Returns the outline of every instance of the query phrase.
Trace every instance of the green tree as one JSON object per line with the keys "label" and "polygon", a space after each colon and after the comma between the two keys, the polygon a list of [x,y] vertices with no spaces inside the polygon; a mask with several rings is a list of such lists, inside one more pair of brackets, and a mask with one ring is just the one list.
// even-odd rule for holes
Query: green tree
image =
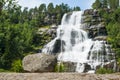
{"label": "green tree", "polygon": [[102,6],[102,4],[100,0],[96,0],[92,5],[92,8],[95,9],[100,9]]}
{"label": "green tree", "polygon": [[39,7],[39,13],[44,12],[46,12],[46,4],[41,4]]}
{"label": "green tree", "polygon": [[112,13],[108,15],[112,16],[108,18],[111,18],[108,20],[110,20],[106,28],[107,28],[108,36],[108,40],[107,38],[108,42],[110,42],[112,45],[112,47],[116,54],[116,58],[119,58],[120,56],[120,16],[119,18],[120,14],[120,8],[117,9]]}
{"label": "green tree", "polygon": [[50,16],[54,13],[54,8],[53,3],[49,3],[47,7],[47,11]]}
{"label": "green tree", "polygon": [[102,7],[104,8],[108,8],[108,1],[107,0],[103,0],[102,3]]}
{"label": "green tree", "polygon": [[30,45],[31,45],[32,41],[32,29],[29,28],[28,24],[20,25],[22,24],[19,24],[15,25],[9,25],[6,27],[5,38],[4,36],[5,40],[3,43],[5,44],[4,47],[4,51],[2,55],[1,56],[1,62],[3,66],[5,69],[9,69],[11,66],[12,61],[18,59],[22,59],[23,55],[23,54]]}
{"label": "green tree", "polygon": [[22,20],[23,22],[28,21],[28,9],[29,8],[25,7],[22,13]]}
{"label": "green tree", "polygon": [[109,6],[111,9],[117,9],[119,6],[119,0],[108,0]]}
{"label": "green tree", "polygon": [[77,6],[76,8],[75,6],[73,10],[76,11],[80,11],[81,10],[80,7]]}
{"label": "green tree", "polygon": [[44,26],[45,24],[45,20],[44,22],[46,15],[46,5],[45,4],[41,4],[38,10],[40,11],[38,11],[39,13],[37,20],[38,22],[39,27],[40,26]]}
{"label": "green tree", "polygon": [[1,0],[0,3],[0,14],[1,14],[4,3],[4,0]]}

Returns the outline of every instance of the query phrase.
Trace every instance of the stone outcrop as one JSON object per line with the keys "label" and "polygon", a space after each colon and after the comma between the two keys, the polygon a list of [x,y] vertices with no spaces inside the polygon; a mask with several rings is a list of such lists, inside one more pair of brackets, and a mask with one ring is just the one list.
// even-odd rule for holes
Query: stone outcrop
{"label": "stone outcrop", "polygon": [[88,9],[84,11],[82,19],[82,27],[83,29],[88,31],[88,34],[89,38],[94,38],[98,36],[106,36],[107,34],[106,27],[105,26],[104,19],[100,16],[99,11],[91,9]]}
{"label": "stone outcrop", "polygon": [[24,58],[22,62],[23,64],[23,68],[25,71],[32,72],[53,72],[55,70],[55,66],[57,62],[57,60],[55,56],[46,54],[31,54],[33,55],[29,55],[25,57]]}
{"label": "stone outcrop", "polygon": [[55,25],[53,25],[48,28],[40,28],[37,33],[40,34],[44,34],[45,32],[47,36],[48,35],[52,38],[50,39],[54,39],[56,36],[56,29],[59,28]]}

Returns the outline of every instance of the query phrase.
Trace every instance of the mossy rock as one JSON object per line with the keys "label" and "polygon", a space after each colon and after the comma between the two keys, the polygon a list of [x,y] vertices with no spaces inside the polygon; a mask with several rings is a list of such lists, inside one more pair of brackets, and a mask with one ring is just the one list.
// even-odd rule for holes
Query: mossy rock
{"label": "mossy rock", "polygon": [[83,22],[88,22],[86,23],[91,22],[92,18],[92,16],[91,15],[87,15],[86,17],[85,15],[85,19],[84,17]]}

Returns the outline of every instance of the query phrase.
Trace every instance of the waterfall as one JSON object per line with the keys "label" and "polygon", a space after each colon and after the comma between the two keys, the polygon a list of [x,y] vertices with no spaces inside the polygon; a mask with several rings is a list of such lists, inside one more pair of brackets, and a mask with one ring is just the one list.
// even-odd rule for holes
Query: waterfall
{"label": "waterfall", "polygon": [[110,61],[110,59],[105,55],[109,55],[106,53],[105,46],[105,41],[97,41],[99,40],[93,41],[93,40],[88,38],[88,35],[86,31],[81,28],[81,21],[83,12],[81,11],[77,11],[73,12],[65,14],[64,15],[61,22],[61,26],[60,24],[57,30],[57,37],[46,45],[44,47],[42,50],[42,53],[51,54],[55,54],[59,53],[58,57],[58,61],[69,62],[67,61],[77,63],[76,68],[76,72],[84,72],[86,62],[91,68],[91,70],[96,70],[96,67],[100,65],[103,66],[105,61]]}

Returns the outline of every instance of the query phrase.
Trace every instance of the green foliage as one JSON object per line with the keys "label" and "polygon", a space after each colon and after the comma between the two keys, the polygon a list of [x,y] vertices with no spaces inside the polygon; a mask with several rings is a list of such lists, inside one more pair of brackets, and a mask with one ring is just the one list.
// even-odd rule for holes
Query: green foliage
{"label": "green foliage", "polygon": [[118,58],[117,62],[118,60],[118,65],[120,68],[120,58]]}
{"label": "green foliage", "polygon": [[48,14],[51,15],[54,13],[54,8],[53,3],[49,3],[47,7]]}
{"label": "green foliage", "polygon": [[108,0],[103,0],[102,3],[102,8],[107,8],[108,6]]}
{"label": "green foliage", "polygon": [[[12,61],[16,59],[21,59],[23,56],[23,54],[30,45],[31,45],[32,41],[32,35],[33,37],[32,33],[32,29],[28,27],[28,24],[24,23],[26,24],[20,24],[14,25],[10,24],[12,25],[6,25],[2,30],[1,28],[1,32],[2,36],[1,34],[2,40],[1,38],[2,45],[0,46],[1,52],[2,50],[1,60],[3,67],[7,69],[8,68],[10,68]],[[5,36],[3,37],[2,35],[4,34]]]}
{"label": "green foliage", "polygon": [[[108,16],[110,16],[105,19],[110,21],[108,22],[106,28],[108,33],[108,37],[107,40],[110,44],[111,43],[113,49],[116,54],[116,59],[119,64],[119,62],[120,54],[120,8],[117,9],[113,11],[115,12],[109,14]],[[118,67],[119,65],[118,63]]]}
{"label": "green foliage", "polygon": [[113,51],[116,53],[116,59],[118,60],[119,57],[120,59],[120,8],[119,8],[112,10],[108,10],[100,9],[99,12],[101,16],[104,20],[106,27],[108,35],[107,41],[108,41],[112,46]]}
{"label": "green foliage", "polygon": [[80,11],[81,10],[80,7],[74,7],[74,9],[72,10],[76,11]]}
{"label": "green foliage", "polygon": [[97,0],[93,3],[92,8],[94,9],[98,9],[102,7],[102,2],[101,4],[100,0]]}
{"label": "green foliage", "polygon": [[0,69],[0,72],[10,72],[10,71],[2,69]]}
{"label": "green foliage", "polygon": [[[43,46],[48,42],[51,40],[51,36],[45,32],[42,32],[42,34],[35,34],[33,38],[34,47],[35,46]],[[40,33],[41,33],[41,32],[40,31]]]}
{"label": "green foliage", "polygon": [[118,8],[119,6],[119,0],[94,0],[96,1],[92,4],[92,8],[95,9],[102,9],[110,7],[110,9],[113,9],[114,10]]}
{"label": "green foliage", "polygon": [[119,13],[120,9],[118,9],[113,13],[111,14],[113,15],[111,20],[108,24],[106,28],[107,28],[108,34],[108,42],[112,44],[112,48],[113,48],[116,54],[116,57],[119,58],[120,56],[120,23],[119,16],[118,17],[116,16],[115,18],[115,15],[119,15],[120,13],[120,11]]}
{"label": "green foliage", "polygon": [[87,15],[85,19],[84,20],[85,22],[90,23],[92,19],[92,17]]}
{"label": "green foliage", "polygon": [[65,71],[65,67],[63,63],[57,63],[55,68],[55,72],[64,72]]}
{"label": "green foliage", "polygon": [[18,60],[13,61],[11,71],[18,72],[23,72],[22,63],[22,61],[20,59]]}
{"label": "green foliage", "polygon": [[109,74],[115,72],[113,70],[104,68],[100,68],[96,70],[96,73],[99,74]]}
{"label": "green foliage", "polygon": [[119,6],[119,0],[108,0],[109,7],[112,9],[117,9]]}
{"label": "green foliage", "polygon": [[[5,8],[7,9],[5,11],[3,8],[2,13],[0,16],[0,68],[7,69],[9,70],[11,68],[12,64],[13,61],[17,59],[22,59],[24,56],[23,55],[26,51],[32,44],[33,34],[33,29],[29,24],[28,22],[24,22],[23,24],[21,19],[22,19],[20,14],[21,14],[22,11],[21,10],[19,6],[14,6],[17,4],[11,5],[13,4],[12,0],[7,0],[11,2],[7,3],[10,5],[3,5],[9,8]],[[3,3],[6,4],[6,3],[7,2]]]}

